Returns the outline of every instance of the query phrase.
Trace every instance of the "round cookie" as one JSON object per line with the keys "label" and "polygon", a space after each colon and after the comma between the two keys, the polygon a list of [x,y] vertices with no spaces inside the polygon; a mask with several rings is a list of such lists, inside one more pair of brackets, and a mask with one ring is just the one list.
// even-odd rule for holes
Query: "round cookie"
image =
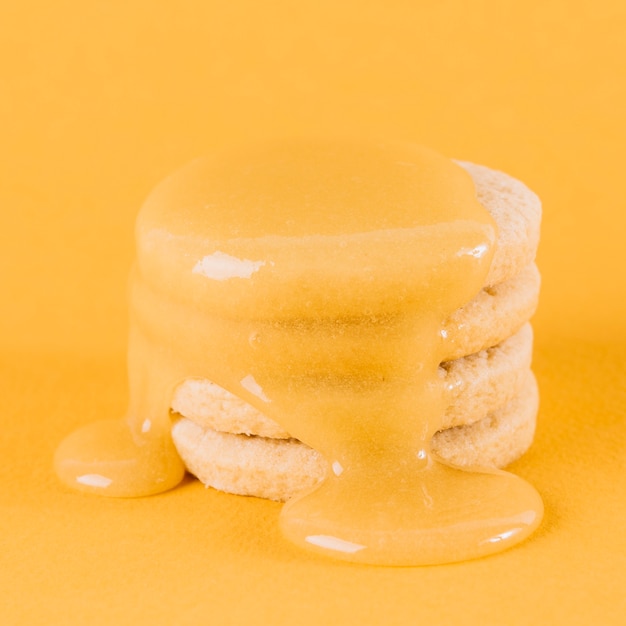
{"label": "round cookie", "polygon": [[447,336],[447,360],[456,359],[498,344],[513,334],[533,316],[537,306],[540,287],[540,275],[536,265],[532,263],[523,268],[515,277],[492,287],[486,287],[471,301],[453,313],[445,322],[444,331]]}
{"label": "round cookie", "polygon": [[539,240],[542,209],[541,202],[537,195],[520,181],[505,173],[484,166],[462,161],[455,161],[470,174],[475,184],[478,200],[490,212],[498,227],[498,233],[496,249],[486,281],[487,286],[496,285],[517,275],[521,270],[535,259]]}
{"label": "round cookie", "polygon": [[[463,358],[444,363],[439,368],[448,396],[448,404],[443,423],[444,428],[471,423],[483,418],[486,413],[503,405],[516,395],[522,386],[531,361],[533,337],[530,324],[525,324],[516,334],[498,345]],[[243,400],[206,379],[190,379],[179,385],[174,393],[171,405],[173,411],[203,427],[227,433],[253,435],[274,438],[290,438],[290,434],[274,421]]]}
{"label": "round cookie", "polygon": [[[225,433],[203,428],[188,419],[180,418],[172,427],[173,440],[188,469],[206,485],[230,493],[268,498],[273,500],[284,501],[321,480],[327,471],[327,463],[319,452],[294,439],[285,440]],[[471,425],[459,426],[436,433],[431,444],[433,453],[445,460],[459,466],[503,467],[521,456],[531,444],[534,432],[538,401],[537,387],[533,374],[528,370],[524,385],[516,396],[504,406]]]}

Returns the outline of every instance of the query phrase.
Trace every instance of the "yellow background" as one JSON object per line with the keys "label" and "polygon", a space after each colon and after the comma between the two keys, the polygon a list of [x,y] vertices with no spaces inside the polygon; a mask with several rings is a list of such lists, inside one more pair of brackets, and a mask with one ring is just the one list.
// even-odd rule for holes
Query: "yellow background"
{"label": "yellow background", "polygon": [[[4,624],[508,624],[619,624],[626,612],[626,465],[626,277],[626,174],[626,3],[620,0],[319,1],[171,0],[22,0],[0,8],[0,275],[1,279],[0,620]],[[173,168],[218,145],[257,136],[338,128],[387,134],[424,143],[448,155],[500,168],[526,181],[543,197],[545,213],[539,261],[544,278],[541,308],[536,317],[535,365],[543,400],[535,446],[512,469],[536,485],[545,498],[546,520],[530,541],[504,554],[473,562],[428,568],[390,569],[339,564],[301,553],[282,542],[275,526],[280,505],[208,491],[192,480],[172,492],[142,500],[108,500],[68,492],[53,477],[50,460],[56,444],[72,428],[100,417],[121,416],[125,408],[126,275],[133,257],[133,218],[148,190]]]}

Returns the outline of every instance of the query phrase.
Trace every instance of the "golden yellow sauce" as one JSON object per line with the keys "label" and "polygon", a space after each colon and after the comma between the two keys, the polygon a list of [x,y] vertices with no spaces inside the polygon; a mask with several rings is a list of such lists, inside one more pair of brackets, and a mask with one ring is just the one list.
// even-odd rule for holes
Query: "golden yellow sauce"
{"label": "golden yellow sauce", "polygon": [[533,488],[512,474],[492,470],[468,472],[445,465],[430,456],[429,440],[440,427],[446,400],[437,367],[448,355],[443,321],[483,288],[497,233],[492,219],[476,199],[471,177],[449,160],[421,147],[388,143],[287,141],[198,160],[164,181],[147,200],[137,220],[137,262],[131,277],[131,325],[129,349],[130,404],[126,420],[92,424],[68,437],[56,453],[56,470],[67,485],[116,497],[146,495],[174,487],[185,473],[170,438],[169,406],[174,388],[186,378],[208,378],[259,408],[296,437],[323,453],[330,466],[327,478],[315,489],[289,502],[280,514],[283,533],[298,545],[340,558],[367,563],[415,565],[456,561],[485,555],[515,544],[536,529],[542,514],[542,502]]}

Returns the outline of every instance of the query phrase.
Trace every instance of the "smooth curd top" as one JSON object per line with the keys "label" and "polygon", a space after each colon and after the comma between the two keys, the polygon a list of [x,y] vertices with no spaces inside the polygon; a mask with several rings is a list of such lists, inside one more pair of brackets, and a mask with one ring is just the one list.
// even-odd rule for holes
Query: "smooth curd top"
{"label": "smooth curd top", "polygon": [[477,201],[471,177],[445,157],[425,147],[406,143],[354,141],[301,141],[285,140],[250,148],[236,149],[197,159],[171,175],[158,185],[144,203],[137,222],[138,240],[153,229],[163,230],[174,236],[191,235],[222,243],[232,240],[273,236],[298,237],[317,235],[345,235],[396,228],[411,228],[458,218],[459,207],[463,207],[465,216],[483,221],[484,209]]}
{"label": "smooth curd top", "polygon": [[[253,149],[236,150],[196,160],[162,182],[147,199],[136,222],[138,271],[152,288],[227,316],[291,317],[316,317],[320,308],[339,316],[347,316],[374,309],[390,312],[424,296],[424,285],[441,270],[444,257],[441,250],[454,248],[457,257],[489,257],[486,253],[495,240],[495,224],[477,200],[471,177],[448,159],[428,149],[408,144],[358,141],[283,141]],[[290,296],[295,288],[299,290],[300,298]]]}

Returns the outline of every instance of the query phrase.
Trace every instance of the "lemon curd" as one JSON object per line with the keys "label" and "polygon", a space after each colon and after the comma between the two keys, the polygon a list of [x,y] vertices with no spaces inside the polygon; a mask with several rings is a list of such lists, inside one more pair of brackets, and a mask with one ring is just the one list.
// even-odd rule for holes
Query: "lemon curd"
{"label": "lemon curd", "polygon": [[348,141],[284,141],[196,160],[161,183],[146,201],[137,220],[137,261],[131,275],[129,355],[130,404],[125,420],[96,422],[72,434],[59,446],[54,463],[63,482],[82,490],[116,496],[141,496],[166,490],[180,482],[185,470],[171,442],[169,408],[174,388],[187,378],[207,378],[256,406],[299,439],[323,453],[329,464],[327,478],[311,491],[289,501],[282,510],[280,523],[285,536],[302,547],[343,559],[374,564],[413,565],[450,562],[487,555],[521,541],[535,529],[542,516],[542,501],[530,484],[499,470],[465,471],[440,462],[430,454],[429,440],[440,427],[446,401],[437,366],[449,356],[443,325],[448,316],[479,293],[487,275],[496,242],[496,225],[477,200],[471,177],[451,161],[423,147],[392,143]]}

